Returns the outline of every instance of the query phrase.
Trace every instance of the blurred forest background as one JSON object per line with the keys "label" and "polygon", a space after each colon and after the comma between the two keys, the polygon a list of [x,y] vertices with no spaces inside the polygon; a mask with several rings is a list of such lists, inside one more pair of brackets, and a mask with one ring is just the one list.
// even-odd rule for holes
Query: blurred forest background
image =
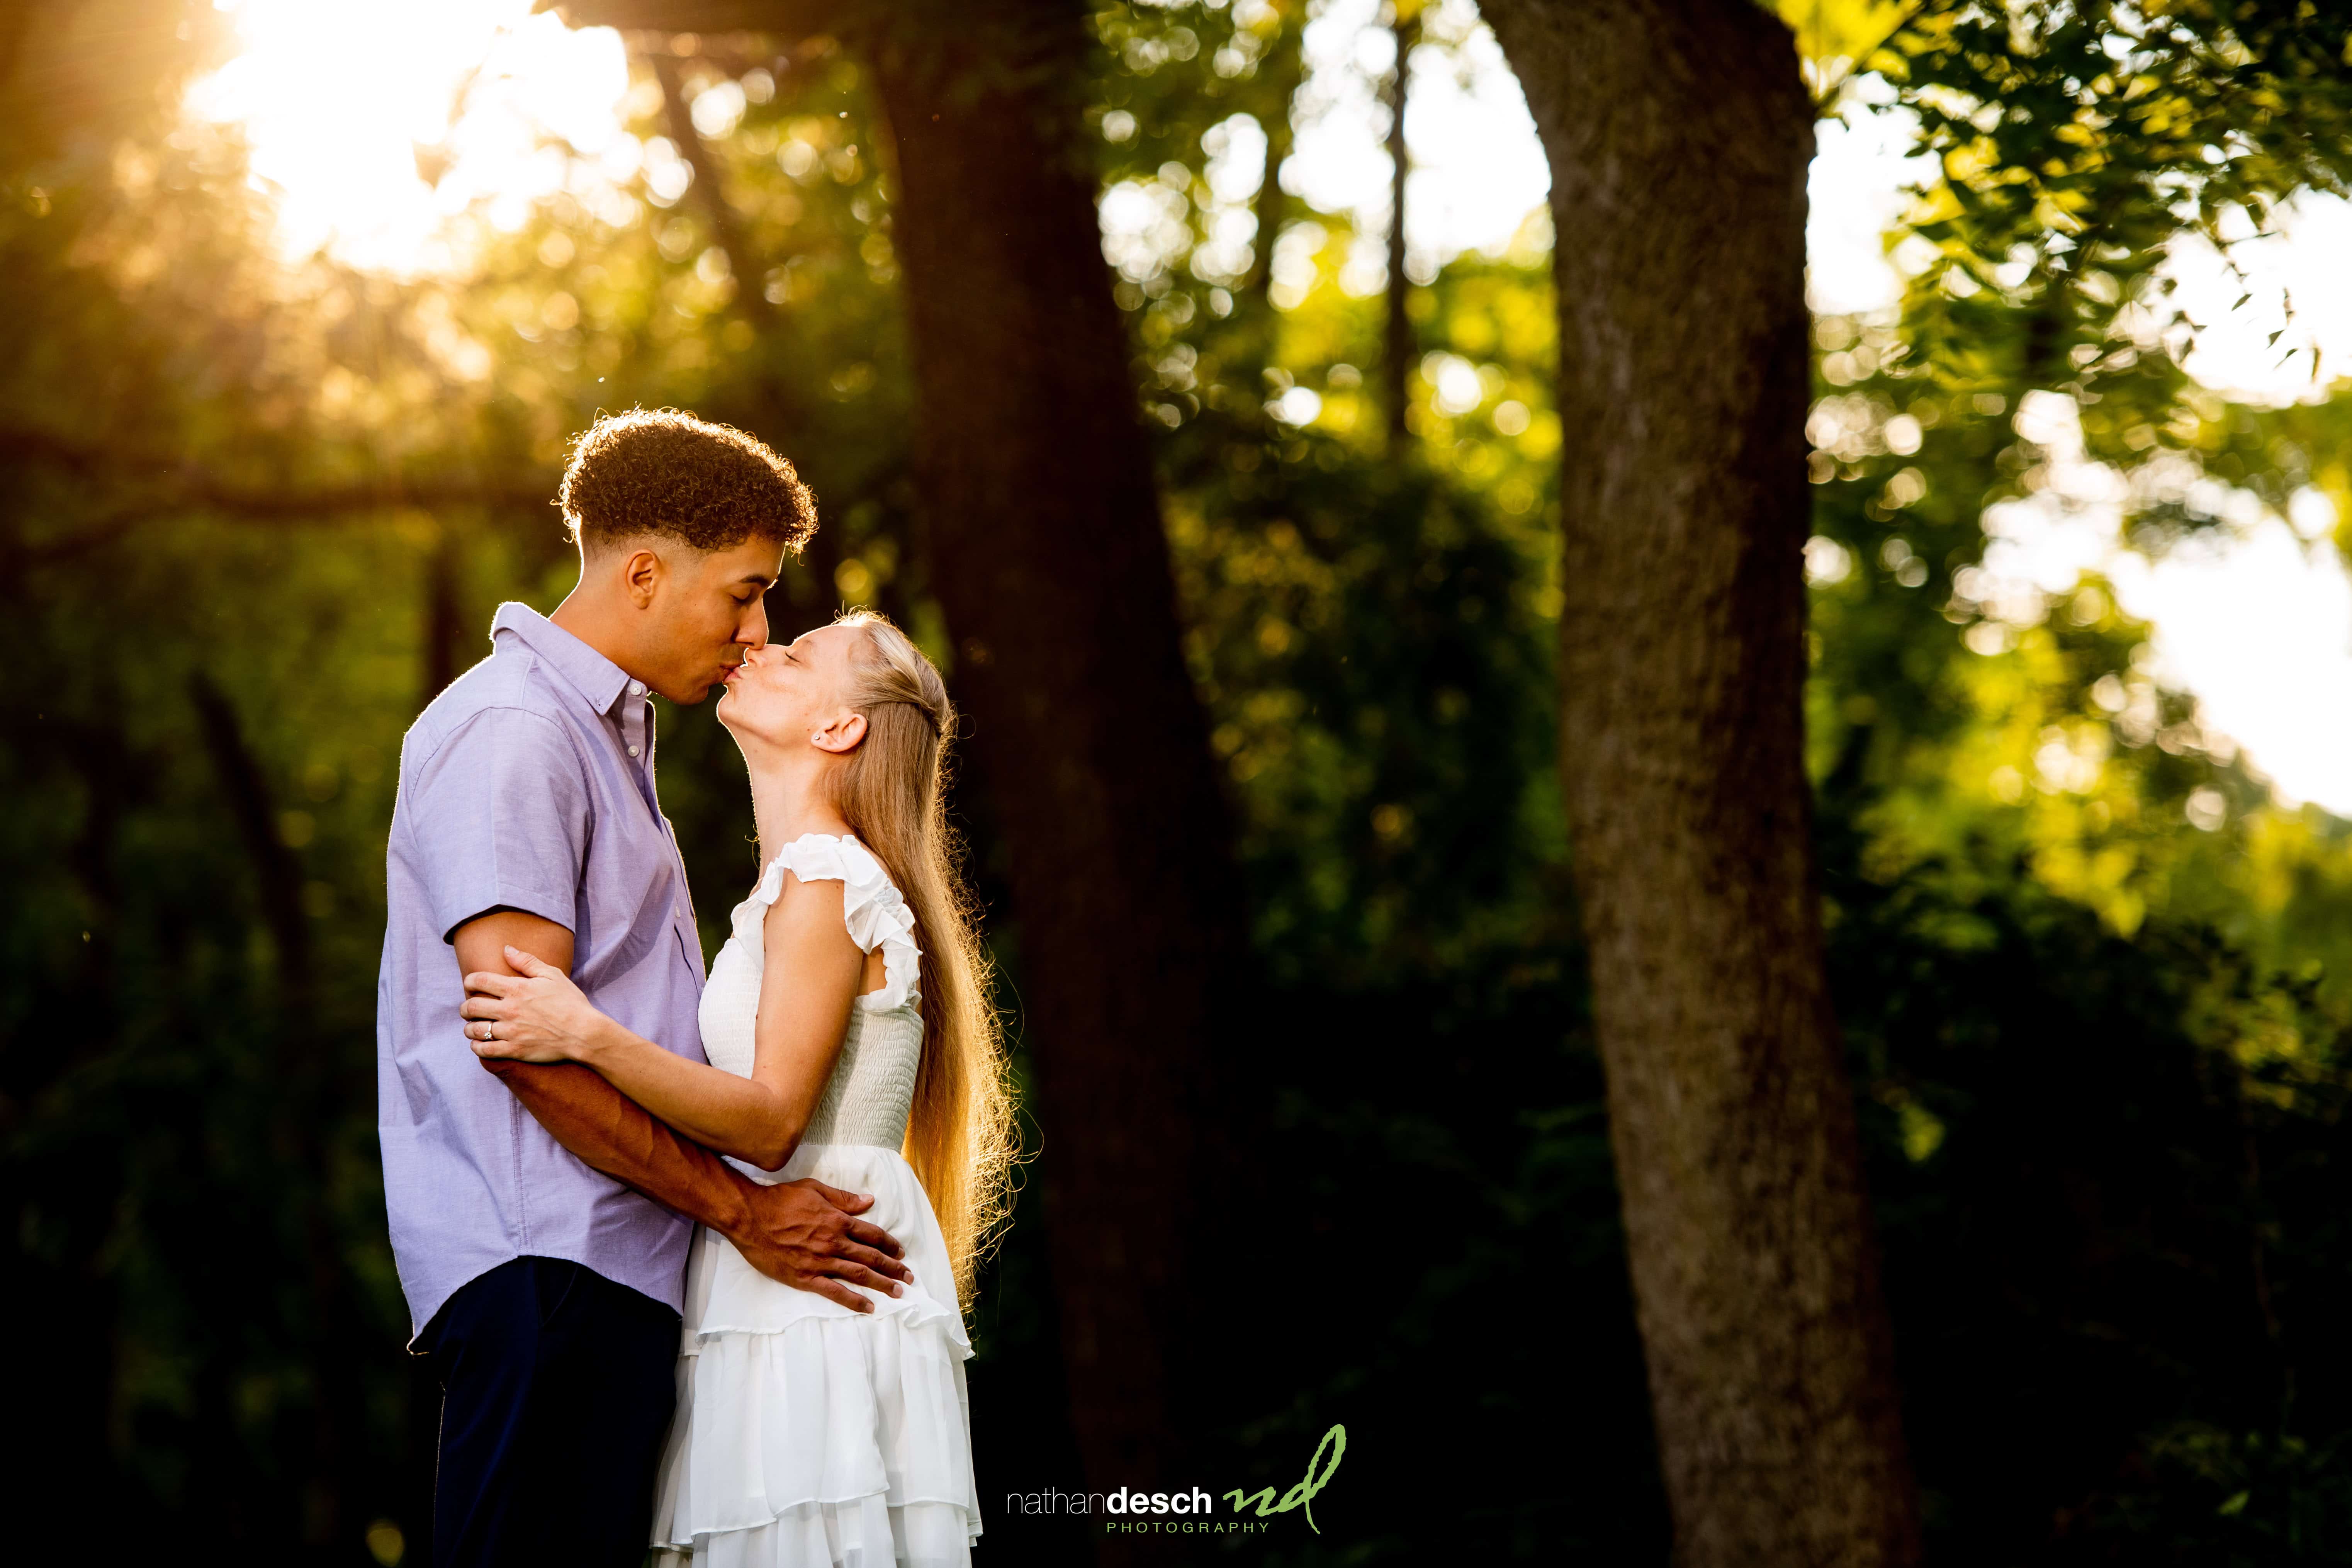
{"label": "blurred forest background", "polygon": [[[429,696],[478,657],[500,599],[551,608],[573,574],[550,500],[567,440],[602,409],[675,405],[757,431],[792,457],[820,495],[823,531],[772,597],[780,636],[869,604],[908,625],[961,686],[991,654],[946,611],[893,216],[902,195],[874,79],[892,40],[629,33],[628,158],[587,158],[551,134],[543,190],[457,214],[436,265],[404,272],[282,252],[233,126],[179,112],[182,89],[233,47],[230,12],[173,0],[38,0],[0,15],[0,1102],[16,1516],[125,1543],[273,1561],[419,1562],[433,1430],[385,1242],[370,1093],[384,842],[401,733]],[[2352,1187],[2336,1145],[2352,1076],[2352,827],[2284,802],[2147,668],[2145,636],[2095,579],[2067,595],[1987,595],[1985,511],[2095,463],[2120,477],[2142,551],[2227,525],[2214,495],[2326,496],[2352,528],[2352,380],[2285,408],[2234,404],[2187,380],[2151,279],[2177,218],[2143,204],[2098,215],[2115,259],[2089,282],[2019,174],[2101,144],[2036,64],[2069,48],[2125,60],[2113,10],[2018,5],[1966,47],[1969,8],[1791,8],[1825,116],[1864,74],[1913,105],[1951,157],[1893,236],[1928,247],[1899,310],[1815,319],[1809,735],[1834,993],[1857,1097],[1929,1542],[1951,1562],[2352,1562]],[[1233,1376],[1207,1378],[1214,1487],[1289,1485],[1333,1422],[1349,1445],[1317,1520],[1234,1549],[1255,1562],[1661,1561],[1666,1534],[1568,871],[1552,673],[1560,591],[1551,225],[1538,211],[1507,250],[1341,284],[1368,235],[1231,164],[1242,140],[1286,148],[1306,11],[1298,0],[1096,5],[1055,91],[1086,130],[1087,179],[1129,215],[1100,284],[1123,318],[1135,422],[1149,432],[1188,669],[1248,915],[1238,985],[1265,1206],[1217,1213],[1202,1285],[1233,1324]],[[971,1381],[982,1496],[1083,1484],[1041,1194],[1064,1131],[1033,1104],[1031,1183],[980,1301]],[[660,778],[712,943],[754,869],[739,762],[706,710],[664,710]],[[2339,143],[2243,172],[2209,103],[2168,77],[2177,153],[2254,215],[2352,159]],[[981,746],[958,788],[1016,1024],[1034,978],[1003,847],[1002,755]],[[983,1561],[1083,1560],[1083,1529],[991,1513]],[[1452,0],[1395,24],[1435,70],[1483,26]],[[2228,70],[2234,7],[2167,7]]]}

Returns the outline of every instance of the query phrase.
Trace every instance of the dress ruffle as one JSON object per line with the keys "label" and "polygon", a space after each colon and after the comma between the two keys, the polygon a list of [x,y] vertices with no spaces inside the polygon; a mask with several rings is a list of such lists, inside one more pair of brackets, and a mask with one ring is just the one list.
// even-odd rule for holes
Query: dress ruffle
{"label": "dress ruffle", "polygon": [[656,1505],[654,1544],[673,1561],[740,1568],[832,1563],[836,1568],[964,1568],[981,1529],[963,1362],[971,1353],[943,1237],[919,1181],[898,1152],[872,1145],[803,1145],[779,1173],[747,1172],[764,1183],[811,1177],[876,1198],[864,1215],[899,1239],[915,1280],[898,1297],[854,1285],[877,1309],[869,1315],[760,1276],[722,1237],[698,1229],[689,1262],[677,1406]]}
{"label": "dress ruffle", "polygon": [[766,1525],[707,1538],[698,1558],[679,1548],[657,1548],[653,1558],[657,1568],[770,1568],[776,1563],[833,1563],[838,1568],[964,1568],[971,1560],[962,1510],[929,1503],[894,1508],[879,1496],[869,1496],[839,1507],[809,1505],[789,1510]]}
{"label": "dress ruffle", "polygon": [[845,919],[850,934],[863,952],[883,948],[886,984],[879,990],[857,996],[856,1005],[869,1011],[884,1011],[904,1005],[918,986],[920,951],[914,939],[915,919],[904,898],[874,855],[854,837],[811,833],[786,844],[769,863],[753,891],[732,913],[733,933],[756,952],[761,940],[761,921],[781,894],[783,874],[788,870],[803,881],[828,879],[844,882]]}

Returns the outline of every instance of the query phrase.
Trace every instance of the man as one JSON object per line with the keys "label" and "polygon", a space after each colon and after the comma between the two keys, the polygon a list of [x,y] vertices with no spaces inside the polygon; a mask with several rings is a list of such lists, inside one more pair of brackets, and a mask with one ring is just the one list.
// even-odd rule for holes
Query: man
{"label": "man", "polygon": [[[434,1561],[443,1568],[476,1563],[637,1564],[647,1547],[655,1470],[674,1406],[684,1268],[694,1219],[725,1233],[761,1271],[862,1310],[871,1305],[842,1280],[879,1287],[907,1277],[897,1241],[855,1215],[872,1200],[808,1182],[758,1187],[657,1123],[581,1068],[482,1064],[468,1047],[460,1013],[465,973],[508,973],[508,943],[571,973],[599,1008],[675,1053],[703,1060],[696,1017],[704,963],[682,861],[655,791],[652,694],[698,703],[767,633],[762,595],[814,528],[814,500],[789,463],[743,433],[664,410],[602,419],[577,444],[560,497],[582,556],[579,584],[549,618],[509,602],[493,621],[493,653],[433,700],[405,736],[387,858],[388,923],[379,988],[379,1119],[391,1236],[415,1338],[444,1387],[435,1497]],[[567,1149],[524,1104],[564,1128]]]}

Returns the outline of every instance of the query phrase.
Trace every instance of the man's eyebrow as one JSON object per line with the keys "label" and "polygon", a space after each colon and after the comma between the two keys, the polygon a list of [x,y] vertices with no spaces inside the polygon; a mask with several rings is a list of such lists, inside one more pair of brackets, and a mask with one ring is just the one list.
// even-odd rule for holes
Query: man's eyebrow
{"label": "man's eyebrow", "polygon": [[780,579],[771,575],[752,572],[745,574],[739,581],[759,584],[764,587],[772,585]]}

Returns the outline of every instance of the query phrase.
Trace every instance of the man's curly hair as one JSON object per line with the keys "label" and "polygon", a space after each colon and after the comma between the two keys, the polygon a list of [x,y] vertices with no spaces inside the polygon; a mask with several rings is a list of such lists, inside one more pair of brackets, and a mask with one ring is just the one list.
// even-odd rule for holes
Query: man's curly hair
{"label": "man's curly hair", "polygon": [[615,541],[647,533],[675,538],[704,552],[731,548],[754,536],[775,541],[797,554],[816,527],[815,499],[789,461],[744,431],[667,408],[603,416],[576,439],[558,498],[570,536],[590,552]]}

